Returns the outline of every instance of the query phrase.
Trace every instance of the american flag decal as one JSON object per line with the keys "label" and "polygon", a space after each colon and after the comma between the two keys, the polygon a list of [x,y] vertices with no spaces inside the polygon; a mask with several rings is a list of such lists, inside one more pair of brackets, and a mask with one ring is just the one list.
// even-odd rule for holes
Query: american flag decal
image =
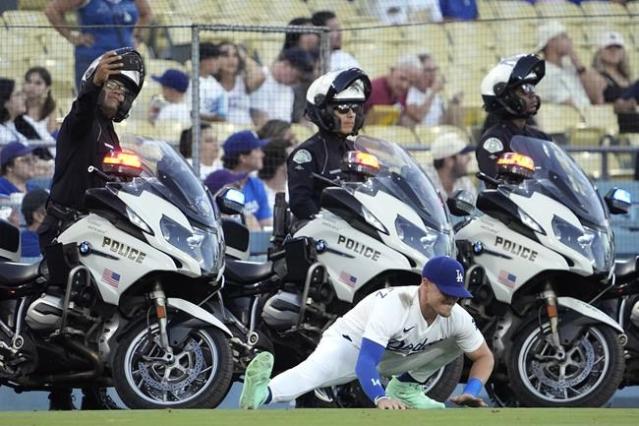
{"label": "american flag decal", "polygon": [[516,277],[514,274],[501,270],[498,276],[498,281],[503,284],[511,288],[515,286],[516,282]]}
{"label": "american flag decal", "polygon": [[106,267],[103,272],[101,279],[108,284],[116,288],[119,286],[119,282],[121,277],[120,274],[117,273],[107,268]]}
{"label": "american flag decal", "polygon": [[340,280],[344,282],[346,284],[352,287],[357,283],[357,279],[356,277],[351,275],[346,272],[342,271],[339,276]]}

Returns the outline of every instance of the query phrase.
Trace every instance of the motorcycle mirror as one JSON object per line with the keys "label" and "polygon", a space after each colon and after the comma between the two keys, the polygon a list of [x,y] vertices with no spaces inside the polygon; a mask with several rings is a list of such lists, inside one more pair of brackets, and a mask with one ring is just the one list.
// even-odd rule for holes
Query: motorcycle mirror
{"label": "motorcycle mirror", "polygon": [[455,216],[461,217],[470,215],[475,208],[472,195],[469,191],[463,190],[458,190],[454,192],[453,196],[447,199],[446,203],[451,213]]}
{"label": "motorcycle mirror", "polygon": [[632,204],[631,196],[629,192],[623,189],[617,188],[613,188],[605,195],[604,199],[609,210],[610,214],[627,214],[631,208]]}
{"label": "motorcycle mirror", "polygon": [[245,202],[245,197],[243,192],[237,189],[233,188],[226,188],[219,192],[216,196],[216,202],[220,210],[224,214],[234,215],[237,214],[241,214],[243,210]]}
{"label": "motorcycle mirror", "polygon": [[525,179],[530,178],[534,175],[535,165],[533,159],[525,155],[514,152],[508,152],[501,155],[497,161],[497,176],[505,176],[508,178]]}
{"label": "motorcycle mirror", "polygon": [[348,151],[343,158],[341,170],[346,173],[368,176],[375,176],[381,168],[379,161],[375,155],[360,151]]}
{"label": "motorcycle mirror", "polygon": [[107,174],[130,178],[139,177],[143,169],[140,159],[136,153],[126,149],[119,151],[112,151],[105,156],[102,163],[102,171]]}

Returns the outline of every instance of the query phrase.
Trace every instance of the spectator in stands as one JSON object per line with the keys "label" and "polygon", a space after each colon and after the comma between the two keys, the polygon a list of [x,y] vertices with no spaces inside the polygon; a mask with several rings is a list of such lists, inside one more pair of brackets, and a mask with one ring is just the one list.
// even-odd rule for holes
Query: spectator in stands
{"label": "spectator in stands", "polygon": [[[76,87],[79,91],[82,77],[84,72],[92,61],[103,53],[125,46],[136,46],[141,40],[141,35],[144,26],[148,26],[151,22],[152,16],[151,8],[148,0],[53,0],[45,7],[45,13],[51,23],[59,33],[75,46],[75,79]],[[65,18],[65,14],[72,11],[76,11],[78,16],[78,23],[81,27],[81,32],[72,30]]]}
{"label": "spectator in stands", "polygon": [[468,176],[469,171],[468,167],[471,160],[471,153],[475,151],[475,147],[471,145],[459,134],[455,132],[441,134],[435,139],[431,147],[431,152],[433,161],[433,165],[432,169],[427,169],[428,174],[435,186],[444,197],[451,197],[458,190],[465,190],[469,192],[475,201],[477,195],[477,191],[471,180]]}
{"label": "spectator in stands", "polygon": [[[199,50],[200,60],[199,71],[200,115],[201,120],[210,121],[223,121],[227,119],[229,110],[229,99],[226,91],[214,76],[218,73],[221,63],[221,54],[218,46],[212,43],[205,42],[200,44]],[[192,93],[190,83],[185,98],[187,103],[191,105]]]}
{"label": "spectator in stands", "polygon": [[376,0],[371,3],[372,9],[377,17],[385,24],[390,25],[395,25],[404,24],[410,22],[441,22],[443,19],[440,4],[440,0]]}
{"label": "spectator in stands", "polygon": [[[287,32],[285,35],[285,39],[282,50],[286,50],[294,47],[298,47],[310,53],[318,54],[320,39],[316,33]],[[299,17],[291,20],[288,24],[290,26],[312,26],[314,25],[310,17]]]}
{"label": "spectator in stands", "polygon": [[409,88],[406,101],[406,110],[404,116],[403,124],[409,125],[420,124],[428,126],[434,126],[442,124],[462,125],[462,120],[461,101],[463,97],[463,91],[454,95],[447,105],[442,95],[445,83],[445,77],[438,73],[439,69],[435,60],[430,54],[420,54],[418,57],[421,63],[422,67],[420,74],[415,84]]}
{"label": "spectator in stands", "polygon": [[[220,150],[218,140],[210,124],[202,123],[200,126],[201,131],[200,135],[201,139],[200,148],[200,168],[199,172],[201,180],[205,178],[214,171],[222,168],[222,164],[219,158]],[[179,142],[179,150],[183,157],[192,165],[193,127],[182,131]]]}
{"label": "spectator in stands", "polygon": [[28,146],[20,142],[11,142],[3,147],[0,151],[0,194],[5,195],[9,195],[18,192],[23,193],[27,193],[27,181],[34,176],[34,170],[33,166],[35,161],[33,154],[33,147]]}
{"label": "spectator in stands", "polygon": [[39,258],[41,253],[38,238],[37,230],[44,220],[46,216],[46,203],[50,194],[46,189],[36,189],[27,193],[22,200],[21,208],[22,214],[25,220],[26,229],[21,230],[21,254],[22,258]]}
{"label": "spectator in stands", "polygon": [[251,58],[247,54],[244,48],[236,45],[230,42],[224,42],[219,45],[219,49],[221,56],[220,65],[216,78],[227,93],[229,105],[227,120],[232,123],[239,124],[250,125],[252,122],[250,114],[250,100],[249,95],[255,90],[262,85],[265,79],[265,75],[261,67]]}
{"label": "spectator in stands", "polygon": [[[21,116],[16,120],[16,125],[19,131],[24,134],[29,139],[37,139],[49,143],[56,142],[52,135],[56,133],[59,127],[57,123],[56,103],[51,92],[52,78],[48,70],[43,67],[32,67],[26,72],[23,90],[26,100],[26,106],[27,112]],[[35,133],[32,135],[25,134],[31,127]]]}
{"label": "spectator in stands", "polygon": [[279,139],[283,139],[290,143],[291,146],[297,145],[298,141],[296,136],[292,129],[291,123],[287,121],[273,119],[266,122],[257,132],[259,138],[264,140]]}
{"label": "spectator in stands", "polygon": [[625,42],[623,36],[616,32],[609,31],[601,34],[599,38],[599,47],[593,58],[593,67],[605,80],[606,84],[603,93],[605,103],[614,103],[615,111],[623,113],[634,112],[639,100],[639,81],[632,81],[632,78],[625,48]]}
{"label": "spectator in stands", "polygon": [[443,17],[445,21],[461,21],[476,20],[478,17],[478,10],[476,0],[439,0],[439,4]]}
{"label": "spectator in stands", "polygon": [[535,93],[535,87],[544,77],[545,72],[544,61],[536,55],[518,55],[503,60],[489,71],[482,81],[480,89],[484,104],[484,108],[488,114],[493,116],[495,124],[487,129],[481,136],[476,153],[479,170],[489,176],[495,177],[497,173],[496,163],[501,153],[510,152],[510,140],[517,135],[547,140],[551,140],[550,136],[527,124],[527,120],[538,112],[542,102]]}
{"label": "spectator in stands", "polygon": [[538,43],[536,51],[542,53],[546,63],[546,77],[537,87],[537,92],[541,100],[552,103],[569,105],[580,109],[590,105],[603,103],[603,88],[605,83],[595,70],[589,69],[581,62],[576,53],[571,40],[562,24],[556,21],[550,21],[541,25],[538,29]]}
{"label": "spectator in stands", "polygon": [[275,194],[279,192],[285,192],[288,200],[287,175],[287,159],[289,154],[289,150],[292,146],[288,141],[281,139],[272,139],[263,148],[264,153],[263,168],[258,172],[258,176],[264,183],[269,206],[273,207],[275,200]]}
{"label": "spectator in stands", "polygon": [[387,75],[372,80],[372,93],[363,107],[367,114],[374,105],[394,105],[399,107],[403,113],[406,106],[406,99],[409,87],[413,84],[416,84],[422,69],[422,65],[419,60],[415,55],[409,55],[402,58],[392,67]]}
{"label": "spectator in stands", "polygon": [[350,54],[342,50],[342,31],[340,22],[333,11],[325,10],[323,11],[319,11],[314,13],[311,18],[313,25],[323,27],[328,27],[330,30],[329,35],[330,47],[331,51],[329,67],[329,71],[333,71],[342,69],[346,69],[354,67],[359,68],[360,66],[356,59]]}
{"label": "spectator in stands", "polygon": [[[257,172],[263,168],[264,153],[262,149],[267,141],[259,139],[255,132],[247,130],[232,134],[223,144],[224,154],[222,158],[224,168],[236,174]],[[272,224],[272,210],[269,204],[264,184],[260,179],[249,175],[243,185],[242,190],[245,196],[245,203],[244,214],[248,228],[252,230],[260,230]]]}
{"label": "spectator in stands", "polygon": [[0,78],[0,146],[13,142],[19,142],[26,143],[28,139],[17,130],[15,122],[16,118],[25,113],[26,109],[24,94],[12,79]]}
{"label": "spectator in stands", "polygon": [[294,102],[294,86],[299,84],[303,75],[307,73],[312,73],[313,67],[313,59],[309,53],[299,48],[290,48],[282,51],[270,69],[265,68],[266,79],[263,84],[250,95],[251,113],[254,124],[259,127],[270,119],[277,119],[291,122]]}
{"label": "spectator in stands", "polygon": [[189,85],[189,78],[187,74],[177,69],[168,69],[160,76],[152,76],[152,79],[158,82],[161,86],[161,99],[157,100],[152,100],[149,110],[149,119],[153,124],[164,121],[176,121],[181,123],[185,126],[191,126],[190,105],[186,103],[185,94]]}

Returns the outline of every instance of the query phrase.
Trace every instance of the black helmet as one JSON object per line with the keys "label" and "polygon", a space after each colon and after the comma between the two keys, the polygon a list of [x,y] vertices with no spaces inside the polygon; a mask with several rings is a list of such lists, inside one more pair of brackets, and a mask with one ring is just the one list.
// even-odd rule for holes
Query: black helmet
{"label": "black helmet", "polygon": [[[120,122],[128,117],[129,111],[133,102],[140,92],[144,83],[145,75],[145,68],[143,59],[140,53],[131,47],[126,47],[115,50],[115,53],[122,57],[123,66],[120,71],[120,74],[112,76],[109,78],[122,82],[128,90],[128,92],[113,118],[113,121]],[[88,81],[92,81],[94,75],[98,64],[103,54],[91,63],[85,72],[82,78],[82,86]]]}
{"label": "black helmet", "polygon": [[[316,79],[310,86],[306,95],[306,113],[309,119],[321,129],[332,132],[339,130],[340,126],[339,120],[333,112],[334,105],[345,103],[353,103],[364,104],[371,94],[371,82],[367,75],[359,68],[348,69],[329,72]],[[352,134],[356,135],[364,122],[364,113],[362,108],[357,114]]]}
{"label": "black helmet", "polygon": [[539,110],[531,111],[526,111],[526,102],[515,93],[515,89],[524,84],[536,85],[545,76],[545,61],[532,53],[527,55],[520,55],[504,59],[496,66],[490,70],[481,83],[481,92],[484,103],[484,107],[487,112],[518,118],[527,118],[535,114]]}

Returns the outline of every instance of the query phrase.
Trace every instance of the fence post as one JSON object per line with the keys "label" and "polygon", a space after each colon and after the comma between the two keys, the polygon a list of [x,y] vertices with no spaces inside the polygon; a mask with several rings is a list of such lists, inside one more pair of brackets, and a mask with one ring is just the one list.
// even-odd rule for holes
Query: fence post
{"label": "fence post", "polygon": [[320,33],[320,48],[319,67],[319,71],[320,75],[322,75],[329,71],[331,51],[329,31],[327,27],[323,27],[320,29],[324,30]]}
{"label": "fence post", "polygon": [[200,141],[201,137],[200,118],[200,83],[199,78],[200,58],[199,54],[200,38],[200,30],[199,25],[195,24],[191,26],[192,41],[191,42],[191,82],[192,108],[191,112],[192,124],[192,142],[191,146],[192,162],[192,166],[195,173],[198,178],[200,177]]}

